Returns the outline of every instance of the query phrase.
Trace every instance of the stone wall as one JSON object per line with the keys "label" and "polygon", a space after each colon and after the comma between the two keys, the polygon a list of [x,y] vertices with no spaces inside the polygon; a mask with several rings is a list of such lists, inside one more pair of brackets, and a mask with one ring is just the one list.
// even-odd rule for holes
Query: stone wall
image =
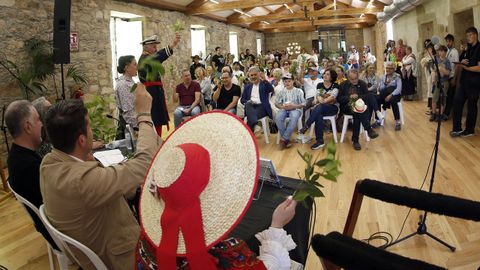
{"label": "stone wall", "polygon": [[312,48],[312,40],[319,39],[316,36],[315,38],[316,32],[294,32],[290,33],[265,33],[265,51],[277,49],[280,50],[285,50],[289,43],[297,42],[301,47],[301,48],[305,48],[309,53]]}
{"label": "stone wall", "polygon": [[[86,0],[72,0],[71,19],[71,30],[79,33],[79,51],[71,53],[71,62],[78,64],[85,73],[89,80],[87,91],[110,95],[114,92],[111,71],[110,18],[111,11],[117,11],[137,14],[145,17],[144,36],[158,34],[163,44],[168,44],[173,38],[174,34],[170,29],[177,19],[185,21],[186,29],[182,34],[182,41],[175,50],[174,55],[166,61],[173,64],[175,72],[179,75],[180,69],[190,66],[191,42],[189,27],[191,24],[202,25],[206,27],[207,52],[218,46],[228,50],[229,46],[228,31],[237,31],[239,43],[239,51],[247,48],[256,49],[256,38],[265,38],[261,33],[215,21],[192,16],[187,16],[182,13],[153,9],[135,4],[109,0],[102,1]],[[52,40],[53,36],[52,32],[54,0],[0,0],[0,53],[3,57],[18,63],[21,65],[24,61],[25,56],[21,50],[24,40],[34,37],[46,40]],[[2,67],[0,66],[0,107],[14,100],[24,98],[15,81]],[[53,79],[47,83],[50,89],[47,94],[54,102]],[[4,153],[3,146],[3,136],[0,136],[0,153]],[[165,79],[165,84],[170,86],[168,73]],[[59,75],[56,80],[59,89]],[[67,85],[72,83],[67,81]]]}
{"label": "stone wall", "polygon": [[347,29],[345,32],[346,39],[347,49],[348,50],[350,46],[354,45],[360,53],[363,49],[362,48],[364,45],[364,38],[363,29]]}

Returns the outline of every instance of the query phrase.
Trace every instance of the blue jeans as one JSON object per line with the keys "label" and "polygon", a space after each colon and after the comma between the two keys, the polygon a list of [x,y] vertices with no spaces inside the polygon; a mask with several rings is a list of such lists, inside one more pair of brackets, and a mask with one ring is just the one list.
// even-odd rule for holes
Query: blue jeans
{"label": "blue jeans", "polygon": [[[188,109],[192,106],[177,106],[173,113],[174,115],[174,122],[175,128],[179,126],[182,122],[182,118],[188,115],[185,115],[183,111],[184,109]],[[194,107],[189,116],[194,116],[200,113],[201,111],[200,107],[199,106],[195,106],[197,107]]]}
{"label": "blue jeans", "polygon": [[320,104],[312,109],[309,118],[306,122],[306,126],[309,127],[314,123],[315,123],[315,130],[316,140],[319,144],[324,142],[323,138],[324,122],[323,117],[326,116],[331,116],[336,115],[338,111],[338,107],[336,105],[330,104]]}
{"label": "blue jeans", "polygon": [[[279,130],[281,136],[283,140],[289,140],[294,130],[297,125],[298,121],[302,114],[301,110],[293,110],[287,111],[282,109],[277,113],[276,118],[276,124]],[[290,119],[287,127],[285,127],[285,123],[286,118]]]}

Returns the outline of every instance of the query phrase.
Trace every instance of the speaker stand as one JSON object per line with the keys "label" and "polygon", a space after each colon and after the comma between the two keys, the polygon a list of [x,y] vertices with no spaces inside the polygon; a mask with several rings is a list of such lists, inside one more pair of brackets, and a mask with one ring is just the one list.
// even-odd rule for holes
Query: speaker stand
{"label": "speaker stand", "polygon": [[65,90],[64,73],[64,64],[62,63],[60,64],[61,68],[61,79],[62,95],[62,99],[65,100],[66,98],[65,94]]}

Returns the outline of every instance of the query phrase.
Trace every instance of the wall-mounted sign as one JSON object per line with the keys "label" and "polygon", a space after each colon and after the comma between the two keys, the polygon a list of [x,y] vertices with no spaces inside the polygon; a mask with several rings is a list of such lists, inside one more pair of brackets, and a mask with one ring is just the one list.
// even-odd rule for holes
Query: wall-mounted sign
{"label": "wall-mounted sign", "polygon": [[71,52],[75,52],[79,51],[79,47],[78,32],[71,32],[70,35],[70,50]]}

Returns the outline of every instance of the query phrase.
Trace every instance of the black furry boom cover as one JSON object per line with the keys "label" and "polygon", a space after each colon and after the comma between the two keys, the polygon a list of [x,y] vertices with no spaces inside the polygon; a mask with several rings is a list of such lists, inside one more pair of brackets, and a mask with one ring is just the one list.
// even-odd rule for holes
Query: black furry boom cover
{"label": "black furry boom cover", "polygon": [[369,245],[365,243],[341,234],[338,232],[332,232],[327,235],[315,235],[312,240],[312,247],[318,256],[327,260],[342,268],[350,270],[359,270],[363,269],[374,270],[436,270],[445,269],[428,263],[404,257]]}
{"label": "black furry boom cover", "polygon": [[480,202],[473,201],[445,195],[437,193],[428,193],[430,192],[395,185],[367,179],[362,181],[359,187],[359,191],[366,196],[394,204],[401,205],[438,214],[460,218],[469,220],[480,221]]}

